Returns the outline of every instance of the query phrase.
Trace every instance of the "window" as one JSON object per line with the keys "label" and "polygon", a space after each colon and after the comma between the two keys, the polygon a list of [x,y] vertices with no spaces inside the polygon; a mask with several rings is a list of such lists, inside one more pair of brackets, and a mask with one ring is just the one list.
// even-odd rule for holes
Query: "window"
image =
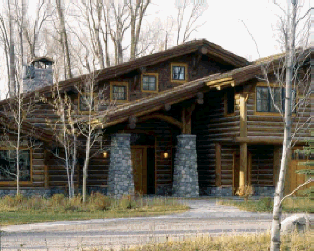
{"label": "window", "polygon": [[126,100],[126,86],[118,86],[114,85],[113,88],[113,99],[118,100]]}
{"label": "window", "polygon": [[[16,176],[15,176],[17,168],[16,161],[17,157],[16,154],[16,150],[14,150],[0,149],[0,182],[5,181],[16,181]],[[31,181],[31,155],[30,150],[20,150],[19,171],[20,169],[20,181]]]}
{"label": "window", "polygon": [[[284,110],[285,106],[285,88],[279,87],[273,87],[269,88],[268,86],[257,86],[256,89],[256,111],[259,112],[263,112],[278,113],[276,106],[281,110]],[[292,90],[292,109],[294,109],[292,112],[296,112],[294,108],[296,95],[294,90]],[[272,101],[272,99],[270,91],[272,91],[273,99]]]}
{"label": "window", "polygon": [[158,74],[154,73],[147,73],[142,75],[142,91],[151,92],[157,92],[158,90]]}
{"label": "window", "polygon": [[225,111],[226,115],[230,115],[234,113],[235,111],[235,93],[234,88],[230,88],[226,93],[225,98]]}
{"label": "window", "polygon": [[187,64],[181,63],[172,63],[171,66],[171,80],[174,82],[183,82],[187,81]]}
{"label": "window", "polygon": [[121,102],[129,101],[128,100],[128,83],[124,82],[123,83],[117,82],[112,82],[114,83],[110,83],[110,99],[114,101]]}
{"label": "window", "polygon": [[[89,110],[89,104],[90,100],[91,96],[90,98],[90,93],[81,93],[83,94],[79,94],[79,110],[83,112],[88,112]],[[91,109],[93,112],[94,108],[94,94],[92,100],[92,102],[91,106],[92,105]]]}

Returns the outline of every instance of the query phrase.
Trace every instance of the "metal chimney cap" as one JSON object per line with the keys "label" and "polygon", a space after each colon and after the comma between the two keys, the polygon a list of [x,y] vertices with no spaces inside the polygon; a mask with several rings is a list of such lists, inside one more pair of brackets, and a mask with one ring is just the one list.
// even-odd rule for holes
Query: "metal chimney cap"
{"label": "metal chimney cap", "polygon": [[54,61],[52,58],[46,57],[37,57],[33,59],[30,63],[31,64],[35,62],[41,62],[47,65],[51,65],[55,62]]}

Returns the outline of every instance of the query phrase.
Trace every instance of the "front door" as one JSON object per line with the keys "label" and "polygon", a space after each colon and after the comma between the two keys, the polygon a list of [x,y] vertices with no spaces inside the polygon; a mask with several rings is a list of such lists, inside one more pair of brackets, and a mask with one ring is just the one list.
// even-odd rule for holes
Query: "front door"
{"label": "front door", "polygon": [[131,149],[131,156],[133,171],[134,182],[135,188],[135,192],[142,194],[147,194],[147,147],[143,146],[132,146]]}

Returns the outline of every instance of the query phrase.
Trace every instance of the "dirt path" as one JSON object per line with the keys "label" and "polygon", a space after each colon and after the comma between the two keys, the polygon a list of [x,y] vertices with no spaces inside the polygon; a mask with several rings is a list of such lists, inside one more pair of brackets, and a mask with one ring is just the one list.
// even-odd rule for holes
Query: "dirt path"
{"label": "dirt path", "polygon": [[201,200],[189,200],[185,202],[191,207],[190,211],[179,214],[156,217],[126,218],[122,219],[108,219],[81,221],[44,223],[31,224],[2,227],[1,250],[80,250],[80,248],[93,247],[116,248],[139,244],[144,244],[150,242],[161,242],[166,241],[168,237],[174,240],[182,240],[189,237],[199,236],[209,234],[213,236],[222,234],[246,232],[260,232],[270,229],[271,223],[271,214],[267,213],[254,213],[241,211],[233,207],[225,206],[217,206],[214,200]]}

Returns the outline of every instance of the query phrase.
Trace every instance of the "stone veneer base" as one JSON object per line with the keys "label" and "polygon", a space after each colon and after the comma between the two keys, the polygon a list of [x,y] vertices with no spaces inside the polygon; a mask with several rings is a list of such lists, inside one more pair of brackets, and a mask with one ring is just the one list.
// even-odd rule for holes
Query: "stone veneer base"
{"label": "stone veneer base", "polygon": [[174,162],[173,187],[172,189],[173,191],[172,195],[175,197],[199,197],[199,189],[198,178],[197,163],[196,140],[196,135],[184,134],[177,136],[178,143],[177,144],[177,149]]}
{"label": "stone veneer base", "polygon": [[115,134],[111,136],[111,142],[110,161],[108,179],[108,195],[117,198],[121,198],[123,195],[134,194],[134,185],[133,172],[131,162],[131,153],[130,140],[131,134],[124,134]]}

